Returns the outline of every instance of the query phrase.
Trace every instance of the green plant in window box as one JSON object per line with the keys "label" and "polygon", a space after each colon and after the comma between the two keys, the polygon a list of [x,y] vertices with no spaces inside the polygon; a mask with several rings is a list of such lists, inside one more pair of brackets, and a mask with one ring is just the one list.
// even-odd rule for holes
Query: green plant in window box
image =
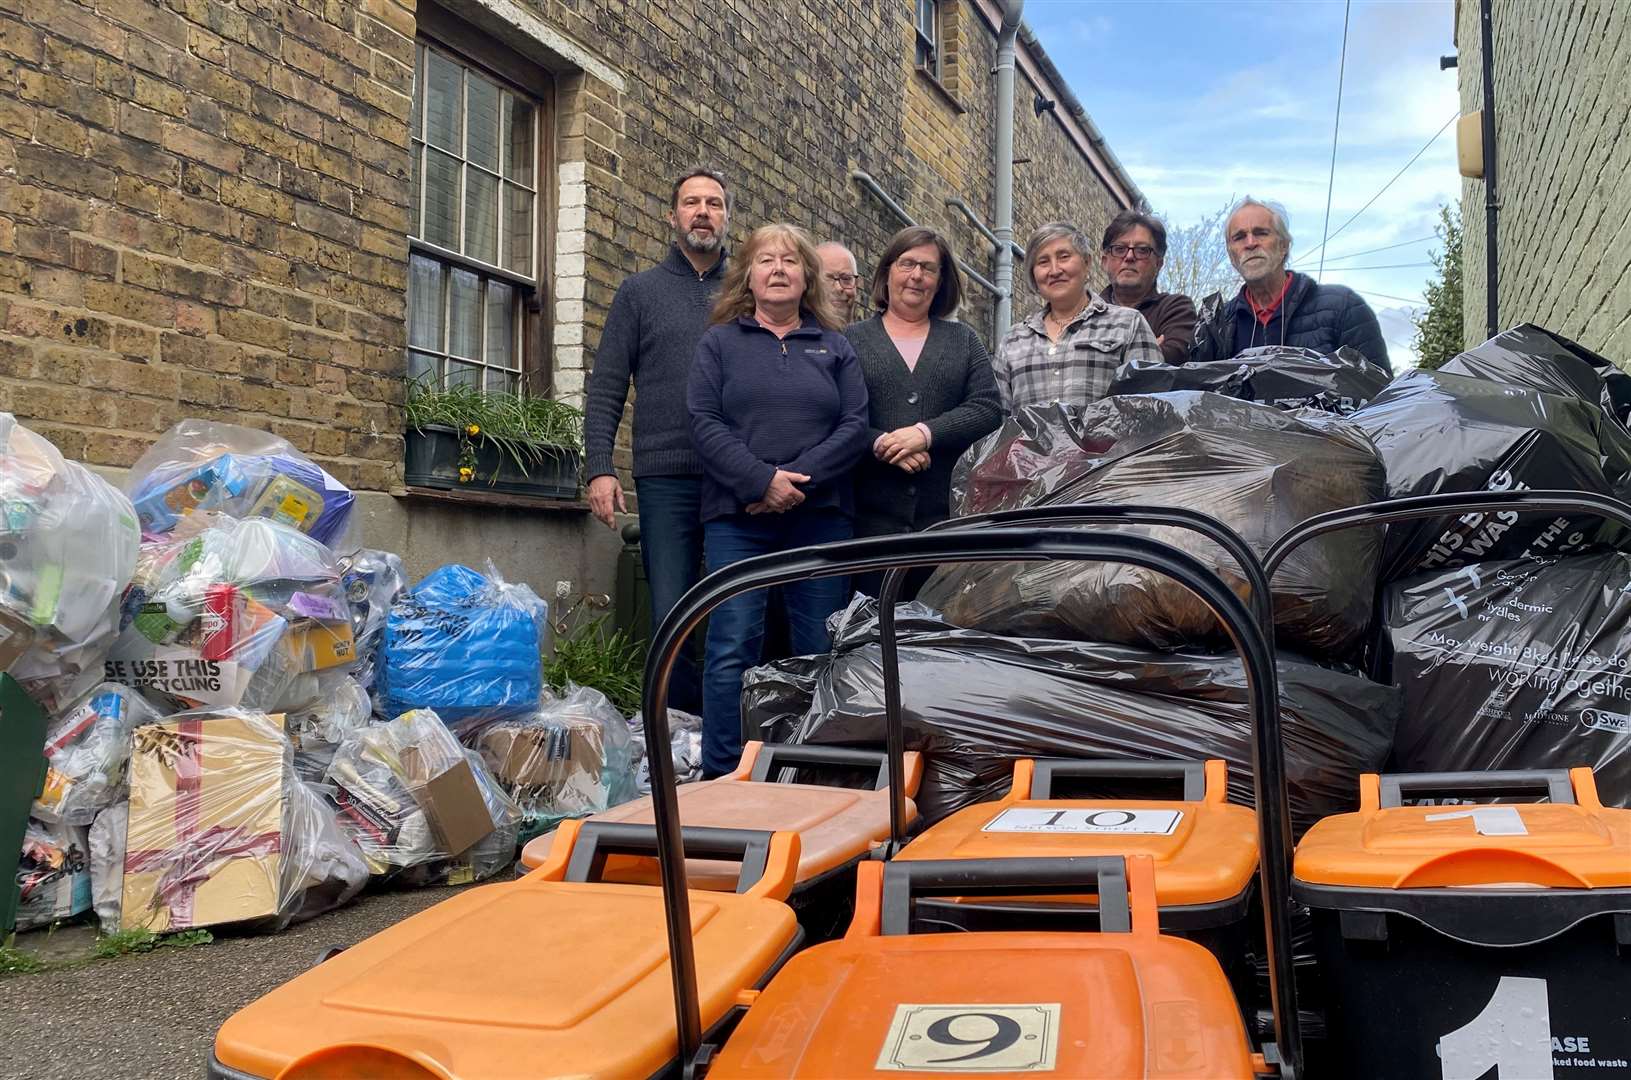
{"label": "green plant in window box", "polygon": [[502,491],[558,497],[576,497],[582,450],[582,411],[568,404],[548,399],[495,391],[483,391],[466,384],[442,385],[431,377],[409,381],[405,412],[409,433],[408,484],[448,488],[479,485]]}

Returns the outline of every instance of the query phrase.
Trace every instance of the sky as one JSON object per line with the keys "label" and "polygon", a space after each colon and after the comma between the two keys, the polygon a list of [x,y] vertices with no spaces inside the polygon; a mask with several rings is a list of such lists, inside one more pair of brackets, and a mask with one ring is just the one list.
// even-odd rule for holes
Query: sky
{"label": "sky", "polygon": [[1414,361],[1410,315],[1433,272],[1430,262],[1438,206],[1460,198],[1453,125],[1361,215],[1337,233],[1460,110],[1455,69],[1440,71],[1438,57],[1454,53],[1454,0],[1355,0],[1351,3],[1329,228],[1323,276],[1318,271],[1329,181],[1344,20],[1343,0],[1138,0],[1026,0],[1023,15],[1154,211],[1172,225],[1187,225],[1247,194],[1284,203],[1292,223],[1292,267],[1359,290],[1379,316],[1396,370]]}

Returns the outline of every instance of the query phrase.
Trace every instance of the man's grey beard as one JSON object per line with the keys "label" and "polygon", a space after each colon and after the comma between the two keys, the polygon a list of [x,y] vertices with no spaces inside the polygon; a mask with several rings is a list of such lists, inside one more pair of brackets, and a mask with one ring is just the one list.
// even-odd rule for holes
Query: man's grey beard
{"label": "man's grey beard", "polygon": [[1256,278],[1248,278],[1246,272],[1239,263],[1234,263],[1236,271],[1240,274],[1243,281],[1262,280],[1269,279],[1286,270],[1289,260],[1289,254],[1275,262],[1271,262],[1268,268],[1259,270]]}
{"label": "man's grey beard", "polygon": [[713,252],[719,249],[721,242],[720,234],[716,231],[705,233],[694,231],[682,233],[679,238],[682,245],[692,251],[704,254]]}

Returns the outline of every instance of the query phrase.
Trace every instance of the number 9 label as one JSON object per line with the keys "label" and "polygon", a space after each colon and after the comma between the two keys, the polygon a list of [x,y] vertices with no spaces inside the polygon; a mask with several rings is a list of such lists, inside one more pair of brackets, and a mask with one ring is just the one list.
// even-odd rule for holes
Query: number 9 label
{"label": "number 9 label", "polygon": [[875,1066],[878,1071],[985,1072],[1052,1072],[1055,1067],[1061,1006],[1057,1003],[1041,1004],[901,1004],[897,1008]]}

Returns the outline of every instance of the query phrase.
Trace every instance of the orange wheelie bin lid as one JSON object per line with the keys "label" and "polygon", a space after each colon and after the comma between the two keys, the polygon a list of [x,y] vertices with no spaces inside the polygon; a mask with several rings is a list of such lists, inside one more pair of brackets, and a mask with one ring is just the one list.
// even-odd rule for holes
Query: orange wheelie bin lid
{"label": "orange wheelie bin lid", "polygon": [[[688,826],[764,829],[799,834],[801,851],[796,887],[853,862],[890,835],[887,757],[881,752],[821,746],[766,744],[755,741],[747,743],[736,772],[713,780],[677,786],[681,821]],[[737,869],[726,862],[692,859],[687,862],[688,885],[693,889],[728,890],[735,887]],[[806,782],[782,782],[784,772],[814,773],[824,769],[869,773],[866,788],[838,787]],[[658,879],[655,860],[623,858],[607,868],[607,880],[655,885]],[[588,819],[593,821],[650,823],[655,821],[650,797],[620,805]],[[916,809],[912,801],[923,773],[920,753],[907,752],[905,766],[908,821],[915,819]],[[555,841],[552,833],[532,839],[522,850],[522,864],[529,868],[544,865]]]}
{"label": "orange wheelie bin lid", "polygon": [[[867,862],[860,866],[855,921],[845,939],[815,946],[793,958],[754,1002],[709,1069],[709,1078],[851,1078],[897,1074],[1015,1076],[1046,1073],[1060,1077],[1249,1078],[1256,1061],[1230,987],[1216,960],[1201,946],[1157,933],[1153,860],[1148,856],[1090,858]],[[991,888],[1015,893],[1036,888],[1103,896],[1103,931],[1091,933],[1026,932],[912,933],[912,906],[917,896]]]}
{"label": "orange wheelie bin lid", "polygon": [[[626,825],[591,825],[565,822],[548,863],[520,880],[470,889],[320,963],[232,1016],[217,1033],[211,1075],[312,1080],[343,1076],[427,1080],[494,1080],[524,1076],[647,1077],[661,1070],[677,1053],[672,984],[661,891],[654,887],[593,880],[608,856],[655,847],[655,829]],[[691,892],[690,910],[703,1019],[709,1025],[725,1016],[741,991],[761,984],[796,946],[801,933],[787,904],[798,860],[798,837],[793,834],[687,828],[685,846],[717,858],[739,854],[744,870],[739,892]]]}
{"label": "orange wheelie bin lid", "polygon": [[[1243,916],[1258,864],[1257,823],[1253,810],[1227,803],[1227,763],[1222,760],[1159,762],[1023,759],[1016,761],[1012,787],[1005,798],[964,808],[926,830],[896,855],[900,860],[926,860],[1113,855],[1147,855],[1153,860],[1156,901],[1163,914],[1181,908],[1196,913],[1215,910],[1223,921]],[[1183,784],[1176,798],[1060,798],[1069,783],[1103,790],[1124,789],[1137,795],[1152,796],[1151,788],[1173,780]],[[1091,896],[1025,899],[973,898],[971,904],[1009,907],[1074,906],[1092,902]]]}
{"label": "orange wheelie bin lid", "polygon": [[[1557,785],[1553,801],[1494,805],[1401,805],[1401,790],[1439,780],[1441,773],[1393,776],[1361,775],[1359,811],[1320,820],[1295,848],[1294,879],[1309,885],[1394,890],[1506,885],[1570,889],[1623,889],[1631,886],[1631,810],[1603,807],[1591,768],[1580,767],[1542,777]],[[1455,775],[1463,794],[1475,791],[1478,775]],[[1491,786],[1515,773],[1484,774]]]}
{"label": "orange wheelie bin lid", "polygon": [[1313,945],[1328,996],[1330,1073],[1344,1080],[1379,1076],[1554,1076],[1631,1077],[1630,955],[1626,949],[1631,921],[1631,810],[1602,806],[1590,768],[1361,776],[1359,811],[1321,820],[1304,837],[1295,854],[1293,895],[1311,911]]}

